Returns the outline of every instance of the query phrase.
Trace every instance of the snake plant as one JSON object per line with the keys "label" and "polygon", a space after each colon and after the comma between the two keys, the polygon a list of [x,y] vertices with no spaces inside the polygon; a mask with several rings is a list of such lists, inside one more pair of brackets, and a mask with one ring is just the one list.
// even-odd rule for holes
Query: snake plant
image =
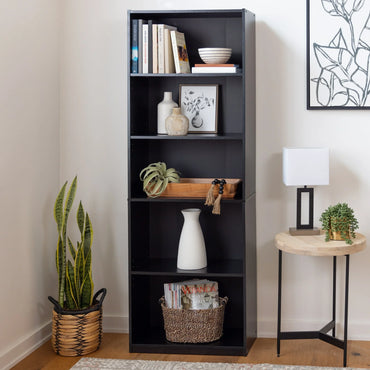
{"label": "snake plant", "polygon": [[157,162],[149,165],[140,172],[140,179],[143,183],[143,190],[147,195],[147,196],[152,198],[159,197],[166,188],[169,183],[174,182],[176,183],[180,181],[180,177],[178,172],[173,168],[167,168],[166,163],[162,162]]}
{"label": "snake plant", "polygon": [[[54,210],[54,216],[57,224],[58,236],[58,240],[56,254],[56,267],[58,274],[59,296],[59,304],[66,309],[76,310],[86,308],[92,305],[93,291],[93,285],[91,267],[91,248],[93,237],[93,231],[91,222],[87,212],[86,214],[80,201],[77,212],[77,223],[81,236],[81,241],[78,240],[75,247],[67,234],[67,226],[68,218],[75,196],[77,185],[77,175],[73,180],[66,196],[66,200],[64,200],[67,186],[67,180],[63,185],[56,199]],[[67,244],[70,254],[71,258],[67,258]]]}

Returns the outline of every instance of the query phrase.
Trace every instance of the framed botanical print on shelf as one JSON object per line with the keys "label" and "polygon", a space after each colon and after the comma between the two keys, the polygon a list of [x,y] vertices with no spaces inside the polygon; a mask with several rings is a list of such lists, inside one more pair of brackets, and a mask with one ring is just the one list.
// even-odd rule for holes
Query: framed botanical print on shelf
{"label": "framed botanical print on shelf", "polygon": [[218,98],[218,84],[210,84],[188,85],[183,84],[179,86],[179,100],[182,113],[189,119],[189,133],[217,133]]}
{"label": "framed botanical print on shelf", "polygon": [[307,109],[370,109],[370,0],[306,0],[307,12]]}

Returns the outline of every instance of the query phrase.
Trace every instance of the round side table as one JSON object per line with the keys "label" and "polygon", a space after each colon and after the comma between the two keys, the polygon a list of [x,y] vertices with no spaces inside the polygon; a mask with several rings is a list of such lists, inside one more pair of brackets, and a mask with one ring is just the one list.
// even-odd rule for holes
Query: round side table
{"label": "round side table", "polygon": [[[347,367],[347,348],[348,326],[348,299],[349,277],[349,255],[362,251],[366,246],[366,238],[361,233],[356,233],[356,238],[352,239],[353,244],[349,245],[342,241],[333,241],[325,242],[325,234],[322,230],[320,235],[300,236],[293,236],[286,232],[281,232],[275,236],[275,245],[279,250],[278,287],[278,316],[277,339],[277,356],[280,356],[280,341],[286,339],[319,339],[343,349],[343,366]],[[333,256],[333,291],[332,320],[321,329],[317,331],[305,331],[281,332],[281,321],[282,267],[282,252],[301,255],[318,256]],[[336,312],[335,306],[336,298],[336,260],[337,256],[345,256],[346,260],[345,285],[344,320],[344,339],[341,340],[335,337]],[[326,334],[332,329],[332,335]]]}

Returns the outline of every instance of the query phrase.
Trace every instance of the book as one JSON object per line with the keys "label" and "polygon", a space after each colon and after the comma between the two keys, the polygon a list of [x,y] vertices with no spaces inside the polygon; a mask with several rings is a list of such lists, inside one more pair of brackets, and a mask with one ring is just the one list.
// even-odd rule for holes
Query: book
{"label": "book", "polygon": [[172,43],[170,34],[170,30],[168,28],[164,28],[164,72],[167,73],[175,73],[174,56],[173,57]]}
{"label": "book", "polygon": [[152,30],[153,22],[152,20],[148,20],[148,73],[153,73],[153,55],[152,51],[153,45]]}
{"label": "book", "polygon": [[190,65],[186,45],[185,38],[185,34],[175,30],[171,30],[171,37],[174,59],[176,73],[190,73]]}
{"label": "book", "polygon": [[147,24],[143,24],[142,27],[143,47],[142,58],[142,62],[143,68],[142,73],[146,73],[146,75],[149,71],[149,60],[148,62],[149,46],[148,41],[149,25]]}
{"label": "book", "polygon": [[163,24],[159,24],[157,25],[158,37],[158,73],[165,73],[165,48],[164,41],[165,43],[164,36],[164,29],[166,28],[172,31],[173,30],[177,30],[177,28],[173,26]]}
{"label": "book", "polygon": [[131,43],[131,73],[138,73],[138,20],[133,18],[132,23],[132,27],[131,38],[132,36]]}
{"label": "book", "polygon": [[205,280],[201,280],[199,281],[193,281],[182,283],[181,288],[181,307],[184,309],[193,309],[193,310],[217,308],[219,306],[218,283],[213,281]]}
{"label": "book", "polygon": [[139,19],[138,22],[138,73],[143,73],[143,21],[144,23],[143,19]]}
{"label": "book", "polygon": [[202,63],[200,64],[194,64],[194,67],[238,67],[238,65],[234,64],[210,64]]}
{"label": "book", "polygon": [[191,310],[192,309],[207,309],[219,307],[218,283],[214,281],[210,281],[206,279],[198,280],[192,279],[194,280],[185,281],[177,283],[168,283],[164,284],[164,294],[166,306],[170,308]]}
{"label": "book", "polygon": [[157,24],[152,24],[152,73],[158,73],[158,37]]}
{"label": "book", "polygon": [[240,70],[236,67],[192,67],[192,73],[235,73],[239,71]]}

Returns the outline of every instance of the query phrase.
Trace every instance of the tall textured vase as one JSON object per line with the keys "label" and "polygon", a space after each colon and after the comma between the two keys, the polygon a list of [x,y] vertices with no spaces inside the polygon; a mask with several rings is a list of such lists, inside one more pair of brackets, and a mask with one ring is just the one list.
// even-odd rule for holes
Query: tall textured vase
{"label": "tall textured vase", "polygon": [[184,224],[181,232],[178,250],[177,264],[177,268],[187,270],[192,270],[201,269],[207,266],[207,259],[204,238],[199,221],[200,209],[194,208],[189,208],[181,211],[184,217]]}
{"label": "tall textured vase", "polygon": [[162,101],[158,104],[157,109],[157,133],[160,134],[167,134],[165,123],[166,118],[171,115],[172,111],[173,108],[178,107],[178,104],[172,100],[172,92],[164,92],[164,97]]}

